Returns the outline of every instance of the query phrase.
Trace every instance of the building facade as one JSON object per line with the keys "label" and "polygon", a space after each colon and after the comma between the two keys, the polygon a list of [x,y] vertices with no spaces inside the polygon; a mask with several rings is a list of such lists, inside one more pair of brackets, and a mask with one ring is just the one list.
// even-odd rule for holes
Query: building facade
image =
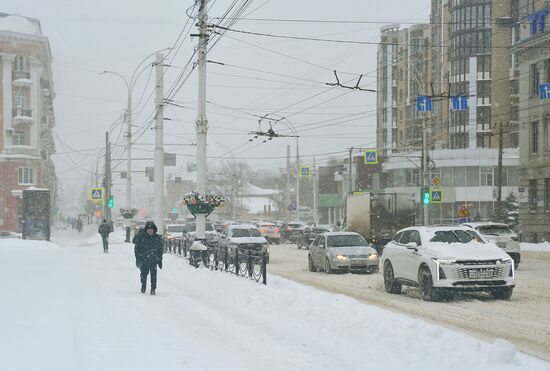
{"label": "building facade", "polygon": [[52,205],[55,205],[56,183],[55,169],[51,157],[55,150],[55,145],[52,134],[52,128],[55,124],[53,105],[54,93],[51,66],[51,53],[48,39],[42,34],[40,23],[37,19],[0,13],[0,56],[1,60],[0,113],[0,229],[20,231],[21,202],[22,190],[32,186],[50,189],[52,194]]}
{"label": "building facade", "polygon": [[[502,199],[510,192],[517,194],[517,177],[519,134],[519,105],[520,99],[518,87],[520,72],[510,47],[517,38],[519,30],[516,22],[521,6],[519,1],[463,0],[431,0],[430,23],[413,25],[402,29],[397,24],[381,28],[381,42],[378,49],[377,148],[386,159],[383,170],[389,173],[387,188],[410,193],[419,200],[421,183],[419,171],[423,148],[423,127],[426,127],[426,147],[431,165],[436,167],[429,173],[429,179],[438,178],[449,203],[438,212],[434,205],[430,206],[430,220],[434,223],[453,223],[458,221],[457,209],[468,208],[472,215],[479,215],[479,220],[487,220],[493,217],[497,207],[493,189],[501,183],[506,188],[502,193]],[[416,101],[418,96],[427,96],[432,100],[431,111],[419,112]],[[497,176],[500,135],[502,139],[504,174],[500,183]],[[469,174],[470,182],[463,178],[460,174]],[[488,187],[480,192],[477,187]],[[471,195],[478,195],[478,199],[472,199]]]}
{"label": "building facade", "polygon": [[550,29],[546,29],[545,24],[550,21],[550,7],[546,1],[524,1],[520,5],[524,11],[520,13],[520,28],[519,39],[513,48],[519,69],[519,73],[522,77],[519,87],[521,98],[519,108],[520,136],[520,165],[519,169],[520,179],[520,234],[523,241],[538,242],[543,240],[550,241],[550,102],[549,95],[545,91],[545,86],[550,90]]}

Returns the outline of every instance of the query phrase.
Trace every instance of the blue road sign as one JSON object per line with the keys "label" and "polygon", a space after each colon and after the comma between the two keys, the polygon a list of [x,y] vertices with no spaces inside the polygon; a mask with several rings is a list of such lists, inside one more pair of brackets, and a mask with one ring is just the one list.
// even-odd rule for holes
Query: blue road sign
{"label": "blue road sign", "polygon": [[539,84],[539,93],[540,99],[550,99],[550,83]]}
{"label": "blue road sign", "polygon": [[377,150],[366,150],[364,154],[364,163],[367,164],[378,164],[378,157]]}
{"label": "blue road sign", "polygon": [[421,112],[428,111],[432,111],[432,98],[429,96],[424,96],[426,95],[422,96],[417,96],[417,111]]}
{"label": "blue road sign", "polygon": [[430,192],[431,203],[442,203],[443,199],[443,191],[441,190],[437,190],[431,189]]}
{"label": "blue road sign", "polygon": [[452,109],[456,111],[467,110],[468,108],[468,97],[466,96],[453,96],[452,99]]}
{"label": "blue road sign", "polygon": [[309,166],[301,166],[300,169],[300,176],[303,177],[307,177],[311,176],[311,167]]}

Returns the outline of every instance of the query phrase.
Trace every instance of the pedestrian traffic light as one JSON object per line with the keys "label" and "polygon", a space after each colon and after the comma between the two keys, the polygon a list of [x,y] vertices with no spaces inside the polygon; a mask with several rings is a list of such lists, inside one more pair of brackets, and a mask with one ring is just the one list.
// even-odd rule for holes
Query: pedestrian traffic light
{"label": "pedestrian traffic light", "polygon": [[421,189],[421,202],[425,205],[429,205],[431,201],[430,190],[429,188],[424,187],[422,188]]}
{"label": "pedestrian traffic light", "polygon": [[177,213],[177,208],[175,207],[173,208],[172,209],[172,213]]}
{"label": "pedestrian traffic light", "polygon": [[108,204],[108,208],[112,209],[114,206],[114,198],[112,195],[109,197]]}

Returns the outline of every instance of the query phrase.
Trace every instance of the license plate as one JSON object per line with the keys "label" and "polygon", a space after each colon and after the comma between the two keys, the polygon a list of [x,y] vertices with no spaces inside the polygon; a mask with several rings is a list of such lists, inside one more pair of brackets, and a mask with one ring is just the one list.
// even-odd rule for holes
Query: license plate
{"label": "license plate", "polygon": [[354,265],[359,265],[366,264],[367,262],[367,260],[351,260],[351,264]]}
{"label": "license plate", "polygon": [[493,278],[494,274],[492,269],[476,269],[474,270],[470,270],[469,273],[469,278],[473,279],[486,278]]}

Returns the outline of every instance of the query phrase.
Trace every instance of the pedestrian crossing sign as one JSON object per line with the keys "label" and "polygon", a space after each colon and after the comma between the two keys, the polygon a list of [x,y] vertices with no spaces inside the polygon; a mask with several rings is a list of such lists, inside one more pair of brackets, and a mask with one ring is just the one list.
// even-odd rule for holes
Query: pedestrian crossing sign
{"label": "pedestrian crossing sign", "polygon": [[364,163],[368,165],[373,164],[378,164],[378,157],[377,150],[373,149],[374,150],[366,150],[364,153]]}
{"label": "pedestrian crossing sign", "polygon": [[311,176],[311,168],[312,167],[308,166],[303,165],[305,166],[300,166],[300,176],[303,177],[307,177]]}
{"label": "pedestrian crossing sign", "polygon": [[90,201],[93,202],[103,202],[104,200],[105,189],[103,187],[99,187],[97,188],[92,188],[90,192]]}
{"label": "pedestrian crossing sign", "polygon": [[430,192],[431,203],[442,203],[443,199],[443,191],[440,189],[431,189]]}

